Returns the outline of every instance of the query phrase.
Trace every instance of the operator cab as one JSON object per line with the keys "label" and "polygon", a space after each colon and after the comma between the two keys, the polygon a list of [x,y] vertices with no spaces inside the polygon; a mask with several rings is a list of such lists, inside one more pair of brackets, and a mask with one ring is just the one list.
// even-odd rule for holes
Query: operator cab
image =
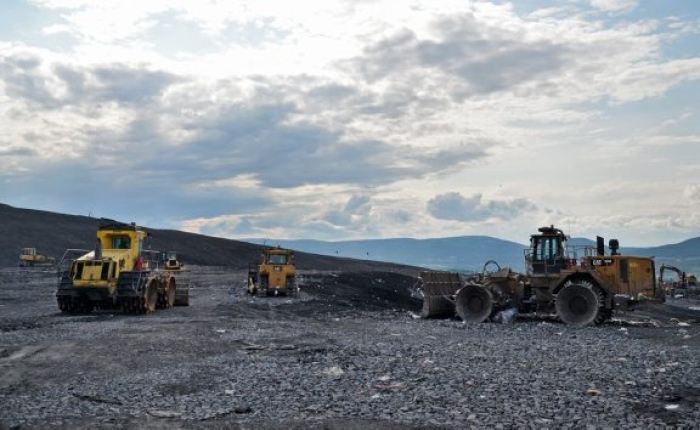
{"label": "operator cab", "polygon": [[537,230],[541,233],[532,235],[530,241],[530,247],[526,252],[526,259],[529,271],[533,274],[557,274],[562,270],[566,269],[571,263],[566,256],[567,242],[567,238],[562,230],[549,226],[551,227],[542,227]]}

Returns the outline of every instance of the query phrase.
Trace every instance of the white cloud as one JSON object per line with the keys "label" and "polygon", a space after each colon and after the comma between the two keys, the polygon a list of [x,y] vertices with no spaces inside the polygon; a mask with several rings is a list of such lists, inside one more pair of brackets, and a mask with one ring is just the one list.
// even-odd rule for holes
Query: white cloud
{"label": "white cloud", "polygon": [[639,3],[639,0],[590,0],[591,5],[601,10],[608,12],[624,12],[629,11],[637,7]]}
{"label": "white cloud", "polygon": [[428,212],[434,217],[439,219],[454,220],[466,222],[476,222],[494,219],[505,221],[511,220],[536,209],[536,205],[526,199],[522,198],[507,200],[484,200],[482,194],[477,194],[469,197],[465,197],[456,192],[451,192],[438,195],[428,201]]}
{"label": "white cloud", "polygon": [[700,186],[696,185],[687,185],[683,191],[683,195],[692,202],[699,202],[700,204]]}
{"label": "white cloud", "polygon": [[[594,225],[613,213],[612,221],[631,231],[646,223],[655,238],[668,218],[677,234],[700,234],[692,224],[693,184],[699,183],[696,118],[700,57],[682,44],[696,33],[697,23],[683,14],[645,16],[637,1],[546,2],[541,9],[521,11],[522,5],[460,0],[399,4],[390,1],[302,3],[257,2],[137,1],[114,3],[70,0],[31,0],[48,18],[24,26],[45,44],[34,46],[35,38],[0,43],[0,155],[6,168],[0,173],[0,199],[7,202],[36,202],[44,209],[79,211],[96,204],[41,197],[52,191],[29,172],[44,171],[53,177],[97,183],[116,197],[103,207],[132,218],[118,203],[144,180],[164,201],[135,209],[159,222],[183,223],[219,235],[344,238],[485,233],[483,227],[494,226],[520,240],[541,222],[576,215]],[[663,187],[686,191],[687,205],[674,205],[682,196],[664,192]],[[85,186],[85,199],[99,201],[102,195]],[[157,209],[173,216],[168,221],[151,213]],[[665,212],[643,208],[667,207]]]}

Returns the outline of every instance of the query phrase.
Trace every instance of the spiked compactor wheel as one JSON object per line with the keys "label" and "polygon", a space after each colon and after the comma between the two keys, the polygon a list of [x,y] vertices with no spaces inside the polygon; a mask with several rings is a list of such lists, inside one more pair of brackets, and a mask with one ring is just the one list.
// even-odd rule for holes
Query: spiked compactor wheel
{"label": "spiked compactor wheel", "polygon": [[601,310],[602,304],[602,295],[595,286],[587,282],[571,283],[564,286],[557,296],[555,303],[556,311],[562,321],[568,324],[579,325],[588,325],[600,323],[604,318],[604,314]]}

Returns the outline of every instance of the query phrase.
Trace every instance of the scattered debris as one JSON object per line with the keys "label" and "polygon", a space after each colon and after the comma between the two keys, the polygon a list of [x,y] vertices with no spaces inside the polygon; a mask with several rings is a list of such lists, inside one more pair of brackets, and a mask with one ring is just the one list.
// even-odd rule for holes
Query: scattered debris
{"label": "scattered debris", "polygon": [[336,379],[343,375],[345,373],[340,367],[334,366],[324,370],[322,373],[326,376]]}
{"label": "scattered debris", "polygon": [[239,405],[234,408],[234,413],[239,414],[249,413],[252,412],[252,408],[248,405]]}
{"label": "scattered debris", "polygon": [[182,414],[183,413],[175,411],[169,410],[158,410],[150,409],[152,410],[148,410],[148,414],[155,417],[160,418],[179,418]]}

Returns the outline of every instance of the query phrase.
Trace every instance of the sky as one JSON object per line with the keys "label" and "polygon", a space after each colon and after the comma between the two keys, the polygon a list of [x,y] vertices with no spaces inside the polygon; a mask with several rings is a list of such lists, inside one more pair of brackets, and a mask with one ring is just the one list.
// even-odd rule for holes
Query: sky
{"label": "sky", "polygon": [[342,240],[486,235],[525,244],[538,227],[553,224],[575,237],[617,238],[623,246],[652,246],[674,243],[700,236],[700,1],[602,0],[437,1],[331,0],[320,2],[192,0],[2,0],[0,24],[0,202],[17,207],[105,218],[234,239],[248,238]]}

